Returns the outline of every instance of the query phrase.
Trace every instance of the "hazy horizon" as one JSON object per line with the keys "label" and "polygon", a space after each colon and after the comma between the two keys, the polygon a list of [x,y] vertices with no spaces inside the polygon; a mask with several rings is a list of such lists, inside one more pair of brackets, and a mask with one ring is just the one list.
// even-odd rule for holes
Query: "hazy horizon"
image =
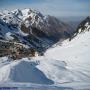
{"label": "hazy horizon", "polygon": [[69,1],[63,0],[26,0],[28,1],[24,0],[0,0],[0,10],[2,10],[6,9],[11,10],[19,8],[22,9],[27,8],[31,8],[39,11],[45,14],[47,14],[59,17],[66,17],[77,16],[75,17],[80,16],[85,17],[90,15],[90,7],[89,9],[90,4],[90,0],[67,0]]}

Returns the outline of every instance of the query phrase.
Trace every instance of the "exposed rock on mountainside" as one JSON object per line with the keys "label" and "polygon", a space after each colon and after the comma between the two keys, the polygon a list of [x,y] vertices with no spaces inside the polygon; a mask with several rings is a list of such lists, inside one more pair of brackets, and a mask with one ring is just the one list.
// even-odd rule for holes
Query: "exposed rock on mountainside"
{"label": "exposed rock on mountainside", "polygon": [[90,26],[90,17],[89,16],[79,24],[77,28],[78,32],[80,33],[86,30],[89,30],[90,29],[89,24]]}
{"label": "exposed rock on mountainside", "polygon": [[88,31],[90,30],[90,16],[87,17],[87,18],[80,23],[75,31],[74,33],[73,31],[73,34],[70,38],[70,40],[79,34],[83,32]]}
{"label": "exposed rock on mountainside", "polygon": [[35,49],[33,48],[26,48],[23,44],[14,42],[9,42],[11,41],[7,42],[9,41],[2,41],[4,40],[0,41],[0,57],[7,56],[8,56],[13,59],[16,60],[14,59],[19,59],[23,57],[30,57],[35,56]]}
{"label": "exposed rock on mountainside", "polygon": [[0,39],[6,40],[9,41],[21,43],[26,45],[31,48],[33,48],[40,53],[41,53],[51,46],[57,42],[61,39],[64,39],[70,37],[73,32],[73,29],[68,25],[60,21],[54,17],[52,16],[45,16],[39,12],[34,10],[29,9],[25,9],[21,10],[17,9],[18,10],[10,11],[4,11],[0,12]]}

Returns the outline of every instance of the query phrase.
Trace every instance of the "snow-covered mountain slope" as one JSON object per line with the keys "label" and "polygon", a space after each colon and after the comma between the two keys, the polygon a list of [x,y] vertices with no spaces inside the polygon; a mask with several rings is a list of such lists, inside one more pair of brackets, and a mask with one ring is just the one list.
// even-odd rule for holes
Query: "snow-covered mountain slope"
{"label": "snow-covered mountain slope", "polygon": [[46,15],[48,16],[46,16],[39,12],[35,10],[29,9],[25,9],[21,10],[17,9],[16,10],[10,11],[4,10],[6,11],[1,11],[0,14],[0,38],[3,39],[7,40],[14,41],[26,44],[29,46],[31,46],[37,49],[41,48],[40,47],[45,49],[47,48],[58,41],[62,38],[66,38],[70,36],[72,34],[73,30],[70,26],[66,24],[52,16]]}
{"label": "snow-covered mountain slope", "polygon": [[[46,53],[45,56],[46,58],[47,56],[47,58],[52,60],[53,59],[60,61],[64,61],[65,62],[67,66],[66,67],[68,72],[65,77],[63,74],[63,78],[66,80],[65,78],[68,77],[68,80],[70,80],[69,82],[89,83],[89,87],[90,85],[90,54],[89,56],[90,50],[90,31],[89,33],[90,28],[90,24],[88,23],[86,23],[85,26],[87,25],[87,26],[85,30],[85,31],[80,34],[79,34],[70,42],[67,40],[63,42],[62,46],[58,46],[54,48],[49,49]],[[58,74],[60,76],[59,74],[61,73],[59,71]],[[57,75],[56,77],[58,77]],[[58,79],[59,81],[59,78]],[[89,88],[90,90],[90,87]]]}
{"label": "snow-covered mountain slope", "polygon": [[[76,35],[86,31],[89,31],[90,27],[90,16],[89,16],[79,24],[77,28],[73,34],[74,34],[75,37]],[[72,37],[73,37],[73,36],[72,35]]]}
{"label": "snow-covered mountain slope", "polygon": [[[29,87],[30,89],[31,85],[29,84],[23,83],[21,82],[25,82],[25,79],[27,83],[31,83],[35,84],[31,87],[36,88],[36,90],[89,90],[90,88],[90,54],[89,56],[90,50],[90,32],[87,30],[90,30],[90,24],[88,23],[86,30],[80,34],[78,34],[75,38],[70,41],[67,40],[63,42],[62,46],[56,46],[58,47],[48,49],[44,56],[40,57],[40,56],[32,58],[29,60],[28,58],[24,58],[20,60],[9,62],[11,61],[7,61],[8,59],[5,60],[5,58],[0,60],[0,81],[4,83],[0,83],[1,86],[6,86],[10,85],[11,86],[15,86],[23,88],[23,86],[25,86],[24,90],[28,90],[25,88]],[[27,79],[28,75],[30,76],[29,79]],[[9,63],[4,63],[7,62]],[[33,78],[35,79],[32,79]]]}

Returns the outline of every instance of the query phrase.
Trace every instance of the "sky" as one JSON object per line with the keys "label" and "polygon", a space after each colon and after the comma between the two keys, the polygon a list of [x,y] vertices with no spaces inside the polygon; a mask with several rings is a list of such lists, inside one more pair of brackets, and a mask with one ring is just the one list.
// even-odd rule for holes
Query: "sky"
{"label": "sky", "polygon": [[90,0],[0,0],[0,10],[2,10],[6,9],[11,10],[19,8],[21,9],[26,8],[31,8],[39,11],[45,14],[51,15],[54,16],[63,16],[67,17],[74,16],[90,16]]}

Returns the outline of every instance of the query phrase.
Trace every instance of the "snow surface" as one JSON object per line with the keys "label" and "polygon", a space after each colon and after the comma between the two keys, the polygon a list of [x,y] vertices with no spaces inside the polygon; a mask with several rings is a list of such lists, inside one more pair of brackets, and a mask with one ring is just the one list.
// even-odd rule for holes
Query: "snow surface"
{"label": "snow surface", "polygon": [[13,40],[14,38],[10,35],[12,35],[11,32],[10,32],[6,33],[5,39],[6,38],[8,40]]}
{"label": "snow surface", "polygon": [[[11,61],[6,57],[0,58],[0,86],[15,86],[19,88],[19,90],[90,90],[90,32],[87,31],[87,32],[82,33],[76,37],[70,42],[67,40],[63,42],[62,46],[58,46],[54,48],[50,48],[49,51],[48,49],[44,56],[40,57],[41,56],[38,56],[34,58],[24,58],[20,60],[15,61]],[[30,89],[31,88],[33,89]]]}

